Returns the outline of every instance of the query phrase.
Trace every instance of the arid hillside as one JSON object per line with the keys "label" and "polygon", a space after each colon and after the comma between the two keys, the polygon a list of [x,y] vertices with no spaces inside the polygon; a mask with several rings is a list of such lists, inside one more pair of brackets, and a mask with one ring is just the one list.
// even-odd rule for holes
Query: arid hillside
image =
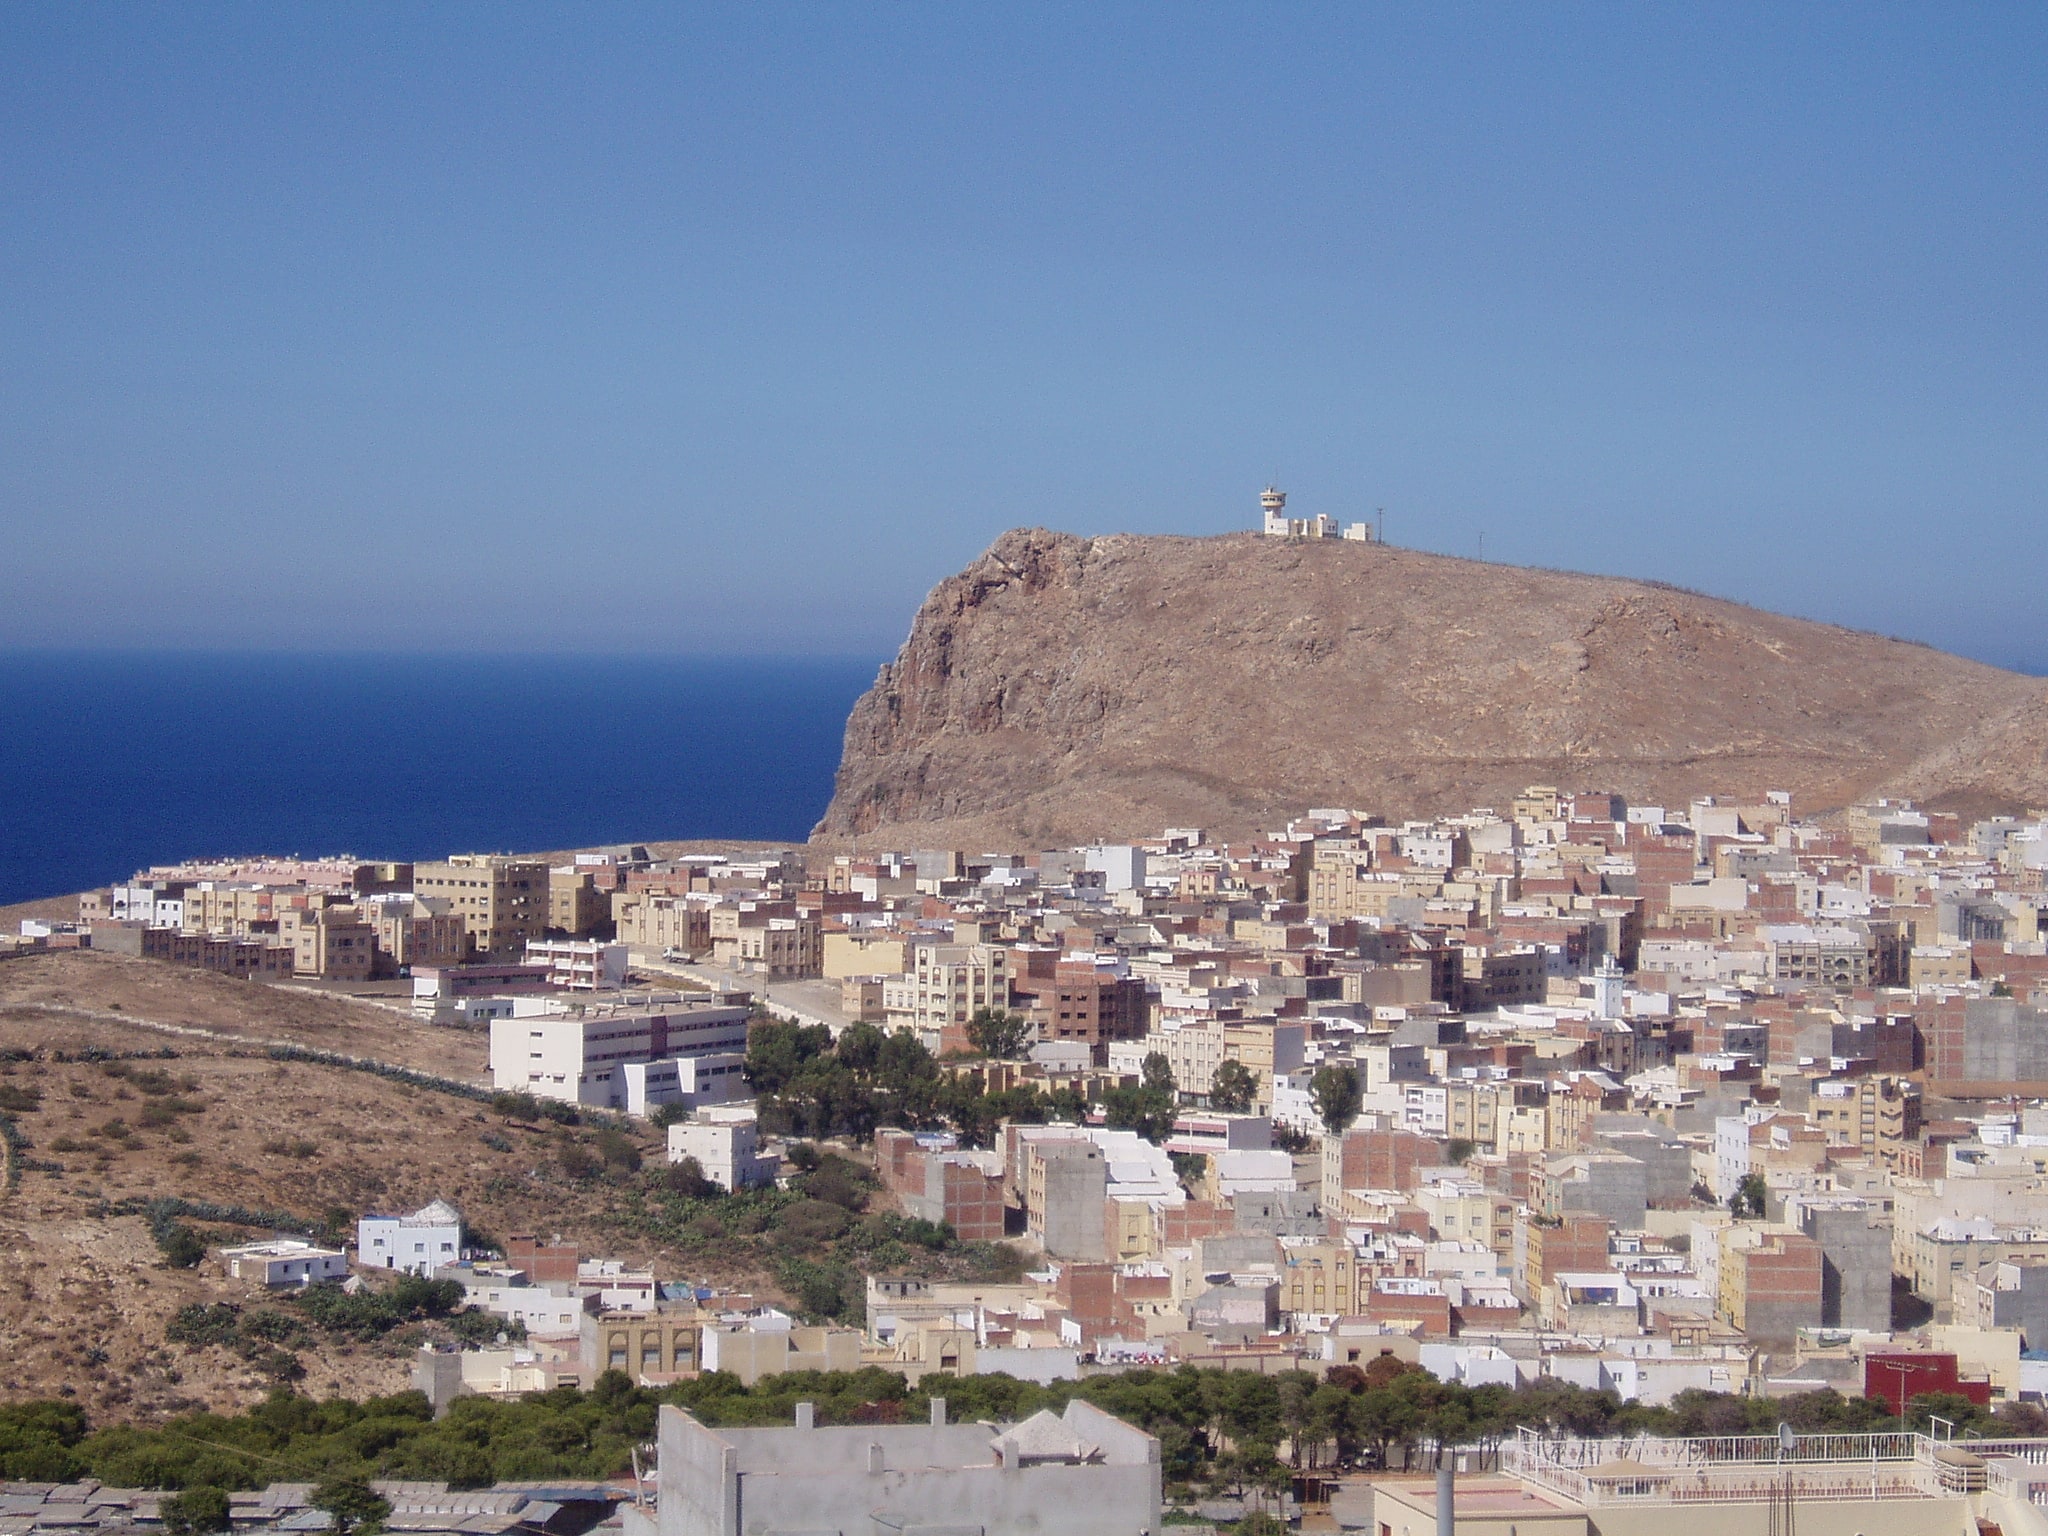
{"label": "arid hillside", "polygon": [[[654,1258],[614,1226],[615,1184],[590,1174],[599,1133],[508,1119],[483,1103],[348,1068],[272,1058],[269,1041],[362,1056],[474,1081],[483,1077],[484,1037],[424,1026],[389,1011],[114,956],[58,952],[0,961],[0,1105],[19,1135],[0,1196],[0,1402],[65,1393],[98,1420],[149,1417],[187,1405],[247,1405],[270,1389],[260,1363],[222,1346],[166,1342],[165,1328],[181,1306],[197,1301],[257,1304],[255,1288],[228,1280],[212,1260],[193,1270],[168,1266],[138,1205],[160,1197],[319,1221],[451,1199],[485,1233],[552,1232],[625,1259]],[[360,1397],[405,1386],[416,1329],[372,1339],[319,1338],[296,1347],[306,1392]],[[214,1242],[268,1234],[197,1218],[190,1224]],[[630,1138],[649,1161],[660,1159],[653,1131]]]}
{"label": "arid hillside", "polygon": [[1619,790],[1640,804],[1788,789],[1808,812],[1887,792],[1967,809],[2048,802],[2048,684],[1906,642],[1804,621],[1649,583],[1487,564],[1362,543],[1277,541],[1249,534],[1207,538],[1072,535],[1014,530],[927,598],[902,649],[851,713],[834,798],[816,836],[827,845],[871,836],[906,846],[1045,844],[1195,825],[1239,835],[1311,805],[1338,805],[1400,816],[1499,804],[1528,783]]}

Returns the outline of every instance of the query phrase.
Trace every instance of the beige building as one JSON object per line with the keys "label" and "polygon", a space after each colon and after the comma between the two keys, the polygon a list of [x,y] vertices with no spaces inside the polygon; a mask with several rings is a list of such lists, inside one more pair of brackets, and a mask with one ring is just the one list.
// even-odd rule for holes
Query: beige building
{"label": "beige building", "polygon": [[367,981],[376,972],[376,930],[353,903],[286,910],[279,919],[280,939],[293,950],[296,975],[348,981]]}
{"label": "beige building", "polygon": [[618,893],[612,899],[618,939],[633,948],[662,953],[672,949],[690,955],[699,955],[713,947],[709,907],[706,898],[680,894]]}
{"label": "beige building", "polygon": [[379,953],[379,973],[414,966],[436,966],[460,964],[470,951],[466,923],[443,901],[401,896],[374,899],[364,904],[362,910],[373,929]]}
{"label": "beige building", "polygon": [[714,939],[714,955],[719,963],[735,971],[772,980],[816,977],[819,973],[819,924],[814,917],[775,917],[758,926],[743,925],[731,939]]}
{"label": "beige building", "polygon": [[1270,1114],[1276,1072],[1284,1076],[1305,1065],[1306,1025],[1265,1019],[1242,1020],[1205,1016],[1159,1026],[1140,1039],[1111,1048],[1111,1066],[1128,1057],[1141,1058],[1155,1052],[1166,1057],[1179,1092],[1204,1095],[1211,1091],[1216,1070],[1226,1061],[1242,1062],[1256,1082],[1253,1113]]}
{"label": "beige building", "polygon": [[599,888],[596,870],[571,865],[551,868],[548,879],[548,928],[571,937],[587,937],[604,925],[611,917],[610,888]]}
{"label": "beige building", "polygon": [[462,919],[477,954],[522,954],[526,943],[543,938],[549,917],[549,871],[546,863],[503,856],[471,854],[451,856],[447,861],[418,864],[414,873],[416,896],[446,899],[450,911]]}
{"label": "beige building", "polygon": [[900,934],[863,931],[828,931],[821,939],[821,973],[825,979],[842,980],[857,977],[878,977],[903,973],[906,967],[906,946]]}
{"label": "beige building", "polygon": [[996,945],[916,945],[909,975],[913,986],[911,1024],[922,1034],[938,1034],[950,1026],[959,1031],[980,1009],[1006,1009],[1010,1003],[1005,951]]}
{"label": "beige building", "polygon": [[251,934],[252,925],[275,921],[279,909],[298,892],[267,885],[202,881],[189,886],[183,894],[182,927],[184,932],[244,936]]}
{"label": "beige building", "polygon": [[[1356,1315],[1363,1311],[1360,1271],[1355,1250],[1345,1241],[1281,1239],[1280,1291],[1278,1305],[1284,1313],[1338,1316]],[[1370,1275],[1364,1281],[1369,1291]]]}
{"label": "beige building", "polygon": [[581,1319],[581,1362],[584,1382],[591,1382],[605,1370],[623,1371],[639,1383],[657,1384],[698,1370],[702,1317],[693,1306],[663,1307],[651,1312],[625,1310],[586,1312]]}
{"label": "beige building", "polygon": [[1829,1145],[1858,1147],[1885,1162],[1895,1158],[1900,1148],[1919,1139],[1922,1121],[1920,1084],[1895,1076],[1867,1076],[1843,1080],[1828,1080],[1815,1084],[1808,1104],[1808,1118],[1827,1135]]}
{"label": "beige building", "polygon": [[1513,1260],[1516,1200],[1489,1190],[1475,1181],[1445,1181],[1424,1186],[1415,1196],[1416,1204],[1425,1212],[1439,1239],[1481,1243],[1502,1260]]}
{"label": "beige building", "polygon": [[780,1326],[761,1326],[763,1319],[750,1318],[740,1322],[707,1324],[702,1330],[701,1369],[725,1371],[735,1375],[749,1388],[765,1376],[796,1371],[854,1371],[860,1367],[862,1336],[859,1330],[831,1327],[791,1325],[786,1317],[765,1320]]}

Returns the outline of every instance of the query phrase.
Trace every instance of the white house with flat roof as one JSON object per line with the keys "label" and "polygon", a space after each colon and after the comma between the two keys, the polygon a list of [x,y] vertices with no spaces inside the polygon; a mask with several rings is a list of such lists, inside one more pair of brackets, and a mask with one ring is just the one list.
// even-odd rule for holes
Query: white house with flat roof
{"label": "white house with flat roof", "polygon": [[436,1200],[408,1215],[364,1215],[358,1223],[357,1262],[371,1268],[404,1271],[430,1277],[439,1267],[457,1262],[461,1256],[462,1217],[458,1210],[445,1201]]}
{"label": "white house with flat roof", "polygon": [[299,1286],[347,1277],[348,1260],[341,1250],[320,1247],[302,1240],[281,1238],[222,1249],[219,1254],[232,1278],[260,1283],[270,1287]]}

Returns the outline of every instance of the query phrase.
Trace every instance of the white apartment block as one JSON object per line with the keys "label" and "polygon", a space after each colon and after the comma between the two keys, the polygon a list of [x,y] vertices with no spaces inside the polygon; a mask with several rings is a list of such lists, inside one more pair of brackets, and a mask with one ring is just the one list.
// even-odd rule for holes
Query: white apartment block
{"label": "white apartment block", "polygon": [[490,1062],[495,1088],[591,1107],[625,1109],[629,1100],[626,1066],[683,1058],[745,1055],[750,1008],[746,1003],[723,1000],[712,1005],[648,1007],[590,1005],[568,1013],[537,1013],[523,1007],[511,1018],[492,1021]]}
{"label": "white apartment block", "polygon": [[627,975],[627,947],[624,943],[566,939],[542,939],[528,942],[525,954],[526,963],[549,966],[548,980],[551,985],[568,990],[587,991],[616,990],[624,986]]}

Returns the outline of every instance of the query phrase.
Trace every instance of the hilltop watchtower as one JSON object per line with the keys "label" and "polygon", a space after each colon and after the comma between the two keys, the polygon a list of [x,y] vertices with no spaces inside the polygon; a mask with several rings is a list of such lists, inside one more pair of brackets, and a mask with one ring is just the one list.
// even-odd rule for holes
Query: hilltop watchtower
{"label": "hilltop watchtower", "polygon": [[1317,514],[1314,518],[1291,519],[1286,514],[1286,494],[1269,484],[1259,497],[1263,516],[1262,531],[1265,536],[1287,539],[1340,539],[1358,542],[1375,542],[1372,525],[1360,522],[1340,526],[1336,520],[1326,514]]}
{"label": "hilltop watchtower", "polygon": [[1260,501],[1263,513],[1263,532],[1269,536],[1288,537],[1291,531],[1285,512],[1286,494],[1269,484],[1261,494]]}

